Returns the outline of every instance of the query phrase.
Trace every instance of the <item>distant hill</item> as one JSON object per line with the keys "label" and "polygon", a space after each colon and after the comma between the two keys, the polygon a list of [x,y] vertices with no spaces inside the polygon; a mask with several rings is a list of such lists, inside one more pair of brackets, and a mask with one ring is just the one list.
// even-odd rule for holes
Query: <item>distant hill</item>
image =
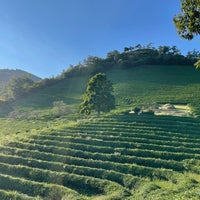
{"label": "distant hill", "polygon": [[13,77],[18,77],[27,76],[32,77],[30,78],[34,81],[38,81],[42,79],[32,74],[22,70],[18,69],[0,69],[0,87],[3,83],[4,84],[10,81]]}

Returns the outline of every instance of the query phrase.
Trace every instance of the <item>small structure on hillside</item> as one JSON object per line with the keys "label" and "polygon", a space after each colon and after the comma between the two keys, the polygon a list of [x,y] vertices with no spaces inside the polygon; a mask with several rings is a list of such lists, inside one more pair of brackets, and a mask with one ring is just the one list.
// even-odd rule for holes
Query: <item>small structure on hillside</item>
{"label": "small structure on hillside", "polygon": [[172,104],[167,103],[169,104],[165,104],[160,108],[163,110],[172,110],[176,109],[174,105]]}
{"label": "small structure on hillside", "polygon": [[133,109],[131,107],[131,112],[130,110],[129,114],[133,114],[140,115],[142,112],[140,108],[136,107]]}
{"label": "small structure on hillside", "polygon": [[160,115],[170,116],[185,117],[189,117],[193,116],[191,109],[189,106],[190,105],[176,104],[167,103],[167,104],[149,106],[149,108],[145,109],[141,109],[137,107],[136,107],[133,109],[132,107],[131,110],[126,112],[126,114],[133,114],[138,115],[143,114]]}
{"label": "small structure on hillside", "polygon": [[177,104],[175,105],[168,103],[169,104],[165,104],[159,107],[159,109],[155,109],[155,115],[165,115],[172,116],[185,117],[189,117],[193,116],[192,112],[189,106],[187,105],[181,105]]}

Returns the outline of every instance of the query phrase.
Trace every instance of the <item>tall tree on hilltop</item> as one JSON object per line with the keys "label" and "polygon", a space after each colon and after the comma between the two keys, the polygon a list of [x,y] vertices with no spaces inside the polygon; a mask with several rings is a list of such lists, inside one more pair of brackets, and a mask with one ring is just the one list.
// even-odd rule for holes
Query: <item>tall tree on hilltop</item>
{"label": "tall tree on hilltop", "polygon": [[[182,12],[173,18],[177,31],[178,29],[178,34],[183,38],[188,40],[192,40],[195,36],[200,34],[200,0],[181,0],[181,10]],[[195,64],[196,67],[200,67],[200,58]]]}
{"label": "tall tree on hilltop", "polygon": [[81,108],[80,112],[83,114],[85,114],[90,115],[93,110],[97,112],[99,117],[101,112],[108,112],[113,109],[115,108],[115,99],[112,93],[113,91],[112,83],[107,79],[106,75],[102,73],[99,73],[90,78],[86,88],[86,90],[83,96],[83,100],[81,104]]}

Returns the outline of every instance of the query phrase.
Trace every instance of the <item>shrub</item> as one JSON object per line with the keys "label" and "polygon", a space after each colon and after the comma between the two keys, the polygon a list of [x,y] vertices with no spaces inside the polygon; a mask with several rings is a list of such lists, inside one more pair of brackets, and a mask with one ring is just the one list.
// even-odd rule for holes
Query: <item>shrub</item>
{"label": "shrub", "polygon": [[70,106],[66,104],[62,101],[54,101],[53,104],[53,112],[56,116],[60,116],[70,114],[74,113],[73,112]]}
{"label": "shrub", "polygon": [[8,118],[11,119],[15,119],[19,118],[20,114],[20,112],[16,110],[13,111],[12,111],[8,114]]}
{"label": "shrub", "polygon": [[12,120],[19,119],[23,120],[32,119],[39,119],[41,116],[42,112],[37,110],[31,111],[24,111],[26,112],[19,110],[14,110],[10,112],[7,117],[10,119],[14,119]]}
{"label": "shrub", "polygon": [[138,115],[141,110],[140,108],[136,107],[135,107],[133,111],[134,111],[134,113]]}
{"label": "shrub", "polygon": [[145,110],[141,112],[143,113],[142,114],[154,115],[154,111],[152,110]]}

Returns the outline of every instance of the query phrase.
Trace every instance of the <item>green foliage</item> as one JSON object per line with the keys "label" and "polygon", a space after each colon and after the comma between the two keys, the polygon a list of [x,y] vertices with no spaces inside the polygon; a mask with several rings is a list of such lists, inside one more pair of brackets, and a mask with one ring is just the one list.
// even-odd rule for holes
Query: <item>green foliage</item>
{"label": "green foliage", "polygon": [[36,196],[36,198],[28,196],[28,195],[21,194],[15,191],[0,190],[0,199],[5,200],[12,200],[10,199],[15,200],[42,200],[42,199],[38,197],[38,199]]}
{"label": "green foliage", "polygon": [[[148,115],[126,115],[121,113],[116,115],[108,115],[91,121],[85,120],[71,126],[53,126],[45,129],[32,131],[28,133],[19,134],[16,140],[10,138],[10,141],[0,145],[0,182],[5,184],[0,184],[0,193],[5,199],[9,197],[25,199],[31,197],[46,199],[74,199],[78,200],[87,199],[122,199],[126,200],[131,199],[166,199],[175,196],[179,198],[182,194],[185,198],[194,196],[198,198],[198,191],[200,179],[199,171],[200,148],[199,143],[200,139],[199,134],[200,128],[198,119]],[[9,193],[9,190],[17,190],[16,194]],[[186,191],[191,189],[190,193],[186,194]]]}
{"label": "green foliage", "polygon": [[200,34],[200,20],[199,22],[200,14],[200,7],[199,0],[181,0],[181,9],[182,13],[177,15],[178,16],[174,17],[174,22],[178,31],[178,34],[182,37],[189,40],[193,39],[194,36]]}
{"label": "green foliage", "polygon": [[[174,20],[175,25],[179,35],[183,38],[187,39],[188,40],[192,40],[195,36],[200,34],[200,4],[199,0],[181,0],[181,13],[174,17],[173,22]],[[195,66],[198,67],[200,66],[200,61],[199,61],[195,63]]]}
{"label": "green foliage", "polygon": [[83,101],[81,104],[81,110],[80,112],[88,115],[91,114],[92,110],[97,111],[98,115],[100,115],[100,112],[109,112],[110,110],[115,108],[115,99],[113,95],[112,94],[113,90],[112,83],[108,80],[107,79],[106,75],[101,73],[99,73],[92,77],[91,77],[86,88],[85,94],[83,96]]}
{"label": "green foliage", "polygon": [[191,61],[195,63],[198,59],[200,56],[200,52],[194,49],[193,51],[189,51],[186,56],[187,58],[191,60]]}

